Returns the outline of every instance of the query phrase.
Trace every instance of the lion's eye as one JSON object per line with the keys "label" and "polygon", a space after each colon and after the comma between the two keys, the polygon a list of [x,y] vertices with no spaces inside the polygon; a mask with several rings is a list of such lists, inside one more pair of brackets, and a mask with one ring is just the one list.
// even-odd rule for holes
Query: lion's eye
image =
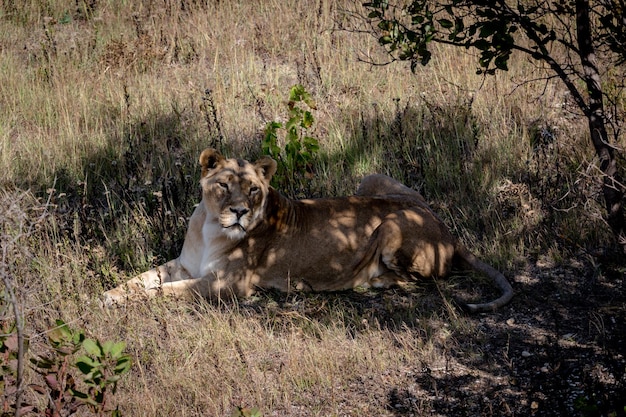
{"label": "lion's eye", "polygon": [[227,191],[228,191],[228,184],[222,182],[218,182],[218,185],[223,189]]}
{"label": "lion's eye", "polygon": [[252,187],[250,187],[249,191],[250,195],[254,195],[254,194],[258,193],[259,189],[258,187],[254,186]]}

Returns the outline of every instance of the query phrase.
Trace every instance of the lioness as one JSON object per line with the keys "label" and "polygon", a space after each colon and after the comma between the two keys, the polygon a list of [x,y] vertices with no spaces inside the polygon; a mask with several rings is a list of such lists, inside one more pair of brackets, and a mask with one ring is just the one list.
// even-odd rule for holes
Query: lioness
{"label": "lioness", "polygon": [[403,281],[433,276],[446,276],[454,260],[459,259],[492,278],[503,294],[497,300],[482,304],[467,304],[467,309],[472,312],[489,311],[508,303],[514,292],[505,277],[492,267],[480,261],[457,241],[433,212],[419,193],[384,175],[374,175],[364,178],[355,196],[335,198],[295,200],[287,199],[269,185],[277,167],[276,161],[269,157],[262,157],[255,164],[241,159],[228,159],[214,149],[205,149],[200,156],[202,200],[192,214],[180,257],[142,274],[103,294],[107,306],[120,303],[133,294],[169,294],[180,297],[199,296],[213,298],[250,296],[257,288],[275,288],[285,292],[291,289],[326,291],[350,289],[359,286],[388,287]]}

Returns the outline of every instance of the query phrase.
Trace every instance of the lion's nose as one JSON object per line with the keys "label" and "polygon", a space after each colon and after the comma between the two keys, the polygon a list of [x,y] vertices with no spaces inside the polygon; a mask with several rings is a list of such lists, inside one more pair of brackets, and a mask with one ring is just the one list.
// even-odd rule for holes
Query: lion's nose
{"label": "lion's nose", "polygon": [[239,219],[243,216],[249,212],[249,209],[242,207],[231,207],[230,210],[233,213],[237,216],[237,219]]}

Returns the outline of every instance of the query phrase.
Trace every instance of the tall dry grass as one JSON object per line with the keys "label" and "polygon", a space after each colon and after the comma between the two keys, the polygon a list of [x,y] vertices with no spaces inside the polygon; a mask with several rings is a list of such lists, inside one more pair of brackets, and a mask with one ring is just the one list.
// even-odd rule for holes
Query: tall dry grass
{"label": "tall dry grass", "polygon": [[[458,237],[513,279],[531,258],[548,254],[557,260],[565,254],[608,242],[609,234],[601,218],[596,172],[583,125],[563,109],[571,104],[557,82],[522,83],[537,71],[527,61],[514,57],[507,73],[485,79],[475,76],[476,58],[462,51],[438,47],[432,63],[412,74],[405,65],[372,66],[362,60],[386,60],[374,38],[348,30],[354,23],[343,11],[359,6],[349,1],[130,1],[6,0],[0,11],[0,183],[5,203],[29,189],[33,198],[20,200],[23,213],[39,210],[49,200],[49,215],[33,236],[23,239],[12,269],[34,352],[43,342],[45,333],[57,316],[101,338],[126,340],[136,365],[116,396],[124,415],[229,415],[236,405],[256,405],[267,415],[394,415],[399,412],[427,413],[433,398],[421,397],[415,380],[421,369],[448,368],[451,352],[469,358],[480,353],[481,330],[457,313],[447,300],[459,290],[482,298],[480,279],[454,276],[449,282],[426,283],[410,293],[401,291],[312,296],[265,294],[237,305],[176,304],[162,299],[117,310],[100,310],[98,294],[151,265],[178,256],[188,218],[198,198],[196,158],[203,147],[214,144],[228,154],[252,158],[258,156],[265,122],[284,119],[287,93],[292,84],[302,83],[317,101],[315,133],[322,148],[310,189],[313,196],[352,193],[363,174],[387,172],[422,192]],[[15,228],[8,222],[2,236]]]}

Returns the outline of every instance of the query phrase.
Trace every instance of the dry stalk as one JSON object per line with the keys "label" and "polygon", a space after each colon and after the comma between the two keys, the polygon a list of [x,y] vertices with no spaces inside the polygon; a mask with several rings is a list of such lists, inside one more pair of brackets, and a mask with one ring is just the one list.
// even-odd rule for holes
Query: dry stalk
{"label": "dry stalk", "polygon": [[[0,220],[2,218],[0,239],[2,251],[2,255],[0,263],[0,275],[5,286],[7,302],[11,305],[11,309],[15,319],[18,347],[16,378],[15,411],[15,416],[19,417],[21,412],[21,404],[23,395],[24,363],[25,348],[24,343],[25,336],[24,331],[24,321],[20,305],[17,299],[14,287],[15,280],[9,264],[11,258],[19,250],[20,243],[34,233],[37,228],[46,218],[49,212],[50,200],[52,193],[50,193],[47,201],[38,217],[30,222],[27,210],[22,206],[29,194],[25,191],[16,197],[5,194],[1,199],[9,203],[0,205],[6,209],[0,215]],[[12,234],[13,229],[18,231]]]}

